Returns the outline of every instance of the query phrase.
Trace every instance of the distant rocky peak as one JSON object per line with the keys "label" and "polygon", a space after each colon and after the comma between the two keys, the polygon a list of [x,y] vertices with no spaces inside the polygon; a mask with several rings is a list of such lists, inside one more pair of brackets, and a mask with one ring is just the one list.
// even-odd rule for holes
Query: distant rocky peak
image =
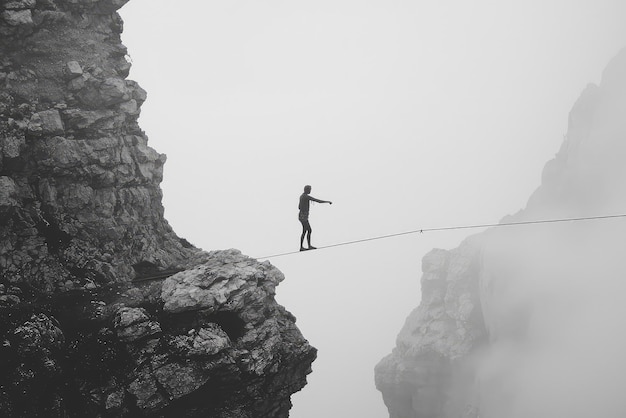
{"label": "distant rocky peak", "polygon": [[[391,417],[448,418],[582,417],[619,415],[624,413],[623,397],[613,391],[615,370],[623,370],[623,338],[615,332],[623,321],[624,263],[626,224],[623,219],[594,220],[491,229],[468,238],[453,250],[434,250],[423,257],[422,296],[420,304],[408,317],[399,335],[395,349],[376,366],[376,386],[380,390]],[[607,216],[625,214],[626,194],[622,192],[626,183],[626,55],[625,48],[607,66],[599,85],[590,84],[585,88],[569,114],[568,129],[559,151],[544,167],[541,184],[529,199],[525,208],[503,220],[513,222]]]}

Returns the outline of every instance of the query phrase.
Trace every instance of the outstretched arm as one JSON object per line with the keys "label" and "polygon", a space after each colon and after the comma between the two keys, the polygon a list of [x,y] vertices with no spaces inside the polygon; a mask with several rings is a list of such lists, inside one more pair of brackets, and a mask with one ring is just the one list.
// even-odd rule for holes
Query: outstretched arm
{"label": "outstretched arm", "polygon": [[328,201],[317,199],[311,196],[309,196],[309,199],[316,202],[321,203],[328,203],[332,205],[332,202],[330,201]]}

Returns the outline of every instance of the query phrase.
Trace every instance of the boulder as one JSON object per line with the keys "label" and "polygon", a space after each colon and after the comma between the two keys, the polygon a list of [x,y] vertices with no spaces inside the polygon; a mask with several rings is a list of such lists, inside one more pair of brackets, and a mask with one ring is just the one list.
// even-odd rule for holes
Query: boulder
{"label": "boulder", "polygon": [[[164,284],[161,297],[164,301],[164,310],[170,312],[180,312],[204,309],[212,311],[217,311],[225,308],[231,311],[245,312],[250,311],[253,307],[248,303],[255,300],[263,300],[273,295],[277,284],[284,280],[282,273],[274,267],[268,264],[259,264],[255,260],[243,257],[238,250],[230,250],[225,252],[215,253],[210,253],[209,261],[199,267],[179,273],[167,279]],[[227,261],[232,257],[236,259],[236,263]]]}
{"label": "boulder", "polygon": [[63,135],[65,131],[64,125],[59,112],[56,108],[44,111],[38,112],[31,116],[28,126],[28,130],[31,135],[44,135],[48,136]]}
{"label": "boulder", "polygon": [[5,4],[4,8],[8,10],[13,10],[30,9],[34,8],[36,4],[36,0],[19,0],[15,1],[10,1]]}
{"label": "boulder", "polygon": [[137,340],[160,333],[161,333],[161,328],[159,324],[150,320],[145,310],[141,308],[131,308],[123,307],[117,313],[114,322],[114,327],[117,337],[121,340],[127,342],[137,341]]}
{"label": "boulder", "polygon": [[176,336],[171,342],[173,349],[185,357],[196,356],[205,356],[214,355],[227,348],[232,344],[227,334],[217,324],[209,323],[208,325],[198,329],[191,330],[185,335]]}
{"label": "boulder", "polygon": [[80,65],[77,61],[68,61],[66,65],[66,71],[68,75],[70,78],[74,78],[82,75],[83,73],[82,67]]}
{"label": "boulder", "polygon": [[107,107],[116,104],[128,101],[132,98],[132,91],[127,86],[123,79],[110,77],[104,80],[100,87],[99,91],[103,106]]}
{"label": "boulder", "polygon": [[0,208],[5,207],[10,207],[17,206],[18,202],[17,203],[16,197],[18,196],[17,187],[14,181],[10,177],[4,176],[0,176]]}
{"label": "boulder", "polygon": [[34,22],[33,22],[31,10],[27,9],[25,10],[6,10],[2,13],[2,17],[9,26],[18,27],[28,27],[32,26]]}

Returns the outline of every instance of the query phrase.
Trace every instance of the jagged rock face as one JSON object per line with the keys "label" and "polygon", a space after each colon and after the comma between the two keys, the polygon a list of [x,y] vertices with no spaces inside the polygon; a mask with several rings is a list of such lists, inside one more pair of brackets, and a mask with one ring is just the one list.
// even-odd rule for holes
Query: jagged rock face
{"label": "jagged rock face", "polygon": [[81,1],[77,0],[17,1],[0,1],[0,280],[13,283],[23,282],[41,291],[48,292],[129,279],[138,273],[131,266],[137,265],[154,270],[177,268],[195,250],[175,235],[163,217],[160,184],[165,157],[147,146],[147,138],[137,124],[140,107],[146,98],[146,92],[133,81],[126,80],[130,66],[120,39],[122,23],[116,10],[127,2],[120,0]]}
{"label": "jagged rock face", "polygon": [[[116,11],[128,0],[0,0],[0,343],[0,416],[7,417],[276,417],[288,417],[291,394],[303,388],[317,351],[304,339],[295,325],[295,318],[274,300],[275,287],[284,276],[268,263],[258,263],[235,250],[205,253],[175,235],[163,216],[160,185],[165,157],[147,146],[147,138],[136,122],[147,93],[127,78],[130,65],[120,38],[123,23]],[[133,283],[131,279],[179,272],[168,279]]]}
{"label": "jagged rock face", "polygon": [[291,406],[290,395],[304,386],[316,351],[302,336],[294,323],[296,319],[274,300],[276,285],[285,278],[274,266],[245,257],[235,250],[208,253],[197,268],[176,274],[162,282],[151,282],[140,287],[118,287],[73,295],[66,294],[50,299],[46,313],[29,315],[18,311],[10,332],[6,332],[0,354],[3,379],[0,407],[3,416],[46,417],[137,417],[287,417]]}
{"label": "jagged rock face", "polygon": [[[596,345],[610,347],[623,353],[623,340],[607,330],[621,327],[615,311],[624,304],[617,295],[624,295],[623,262],[625,226],[623,222],[589,221],[511,228],[495,228],[470,238],[452,251],[434,250],[423,258],[422,303],[408,318],[398,338],[396,348],[376,366],[376,386],[382,393],[391,418],[483,418],[624,416],[622,395],[612,396],[610,387],[622,383],[610,381],[610,376],[625,368],[620,355],[605,361],[594,352]],[[621,214],[626,206],[626,194],[620,192],[626,179],[626,117],[626,50],[622,50],[604,71],[601,85],[588,85],[570,113],[567,137],[556,157],[545,165],[541,185],[531,197],[525,209],[503,220],[509,222]]]}
{"label": "jagged rock face", "polygon": [[482,237],[477,235],[468,239],[457,248],[450,251],[435,248],[422,259],[423,276],[421,280],[422,300],[419,307],[410,314],[397,338],[397,344],[392,353],[383,359],[375,368],[376,387],[381,391],[392,418],[425,418],[464,417],[473,401],[473,394],[471,365],[466,360],[486,338],[479,295],[478,276],[480,269],[479,253]]}

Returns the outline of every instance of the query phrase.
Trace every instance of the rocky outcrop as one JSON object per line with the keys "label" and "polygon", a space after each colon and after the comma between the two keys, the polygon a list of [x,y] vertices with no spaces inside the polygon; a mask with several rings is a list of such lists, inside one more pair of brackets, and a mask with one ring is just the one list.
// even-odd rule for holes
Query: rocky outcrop
{"label": "rocky outcrop", "polygon": [[[614,295],[624,292],[622,258],[626,228],[622,220],[615,219],[548,224],[511,228],[494,228],[469,238],[454,250],[432,250],[422,261],[422,300],[419,307],[409,315],[392,352],[376,366],[376,386],[382,393],[391,418],[483,418],[620,416],[625,412],[621,398],[611,395],[611,373],[602,374],[603,361],[589,351],[590,340],[607,347],[623,347],[619,335],[598,332],[599,324],[610,324],[623,304]],[[511,222],[623,214],[626,203],[626,195],[620,193],[626,174],[623,158],[626,152],[626,51],[622,50],[604,71],[601,84],[588,86],[570,112],[568,132],[560,151],[544,168],[541,185],[530,198],[525,209],[502,221]],[[609,361],[613,368],[624,369],[620,357],[615,356]],[[570,372],[584,365],[586,373]]]}
{"label": "rocky outcrop", "polygon": [[116,12],[126,1],[101,0],[97,1],[22,1],[1,2],[0,121],[0,279],[12,283],[22,283],[46,293],[130,279],[149,270],[156,271],[184,267],[184,263],[196,250],[175,235],[163,217],[160,186],[165,157],[147,146],[147,138],[137,124],[140,107],[146,98],[146,92],[133,81],[126,80],[130,66],[119,36],[123,24]]}
{"label": "rocky outcrop", "polygon": [[392,354],[383,359],[376,367],[376,386],[382,392],[392,418],[427,417],[437,418],[448,417],[463,417],[463,411],[472,400],[472,376],[467,359],[486,338],[481,309],[478,286],[480,236],[474,236],[463,242],[459,248],[449,251],[435,248],[422,259],[422,300],[419,307],[411,313],[397,338],[397,345]]}
{"label": "rocky outcrop", "polygon": [[[165,156],[150,148],[137,120],[147,93],[127,77],[130,67],[120,36],[123,24],[117,12],[128,0],[0,0],[0,342],[0,416],[15,417],[287,417],[292,393],[303,387],[316,353],[295,327],[295,318],[274,300],[275,288],[284,276],[268,263],[258,263],[234,250],[205,253],[176,235],[165,220],[160,187]],[[159,280],[140,281],[153,276]]]}
{"label": "rocky outcrop", "polygon": [[148,282],[138,287],[116,286],[75,294],[59,294],[39,303],[36,308],[45,307],[45,313],[28,313],[24,309],[4,310],[11,316],[0,352],[3,385],[0,409],[7,416],[49,417],[53,416],[154,417],[285,417],[289,415],[291,394],[304,386],[316,351],[302,336],[295,325],[295,318],[274,300],[275,288],[285,277],[267,262],[260,263],[234,250],[207,253],[198,267],[174,275],[163,281]]}

